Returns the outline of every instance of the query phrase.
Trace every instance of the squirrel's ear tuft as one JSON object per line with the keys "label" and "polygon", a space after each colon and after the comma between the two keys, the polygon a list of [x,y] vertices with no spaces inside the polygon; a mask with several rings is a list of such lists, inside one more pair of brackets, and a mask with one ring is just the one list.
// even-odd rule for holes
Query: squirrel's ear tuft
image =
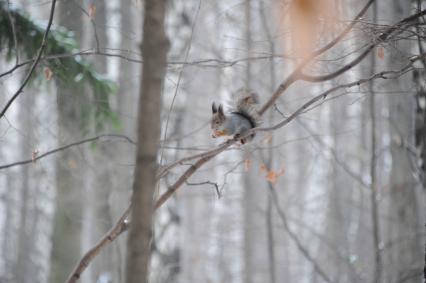
{"label": "squirrel's ear tuft", "polygon": [[218,108],[218,110],[219,114],[223,116],[224,114],[223,110],[223,106],[221,103]]}
{"label": "squirrel's ear tuft", "polygon": [[217,112],[218,111],[215,103],[213,101],[212,106],[212,112],[213,114]]}

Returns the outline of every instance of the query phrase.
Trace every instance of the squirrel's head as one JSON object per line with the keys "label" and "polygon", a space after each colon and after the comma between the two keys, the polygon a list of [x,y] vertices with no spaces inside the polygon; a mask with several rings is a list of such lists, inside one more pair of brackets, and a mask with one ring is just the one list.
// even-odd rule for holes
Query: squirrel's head
{"label": "squirrel's head", "polygon": [[213,131],[213,137],[217,137],[221,136],[226,135],[224,125],[225,125],[226,117],[223,110],[223,105],[221,104],[217,107],[215,103],[213,101],[212,106],[212,113],[211,124],[211,128]]}

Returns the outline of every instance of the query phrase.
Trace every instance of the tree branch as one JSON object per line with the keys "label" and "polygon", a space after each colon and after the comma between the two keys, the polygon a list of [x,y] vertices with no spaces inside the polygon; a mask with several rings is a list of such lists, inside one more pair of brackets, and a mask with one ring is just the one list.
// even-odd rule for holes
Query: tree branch
{"label": "tree branch", "polygon": [[131,205],[129,205],[124,212],[120,218],[108,233],[103,237],[99,241],[94,247],[87,252],[85,254],[73,271],[70,275],[66,282],[69,283],[74,283],[78,281],[83,271],[87,268],[90,263],[99,253],[102,249],[112,242],[123,232],[128,229],[128,224],[126,220],[130,213]]}
{"label": "tree branch", "polygon": [[375,74],[367,78],[362,79],[345,84],[339,85],[332,88],[318,95],[311,99],[290,115],[289,117],[275,125],[270,127],[258,128],[254,128],[247,132],[252,135],[255,132],[271,131],[282,127],[290,122],[306,110],[315,103],[326,98],[332,93],[340,89],[348,88],[361,85],[375,79],[384,79],[395,78],[393,77],[388,77],[388,75],[393,75],[397,77],[403,74],[412,69],[413,64],[417,61],[422,59],[426,57],[426,53],[424,53],[410,58],[408,63],[404,66],[398,70],[383,71]]}
{"label": "tree branch", "polygon": [[315,58],[322,54],[331,48],[343,39],[354,26],[357,22],[357,20],[363,16],[370,6],[375,0],[370,0],[364,7],[356,16],[346,28],[333,40],[329,43],[323,47],[314,52],[300,63],[292,73],[288,77],[284,82],[280,84],[278,88],[273,94],[269,100],[263,105],[259,111],[260,115],[264,114],[265,111],[271,107],[283,92],[293,83],[299,79],[302,69],[310,62]]}
{"label": "tree branch", "polygon": [[370,44],[364,52],[363,52],[356,58],[341,68],[329,74],[318,76],[313,76],[305,74],[301,72],[299,78],[301,80],[312,82],[321,82],[333,79],[340,75],[344,73],[358,64],[369,54],[371,50],[379,44],[386,41],[389,37],[392,34],[396,31],[400,32],[404,31],[401,27],[414,21],[418,18],[426,14],[426,10],[423,10],[402,20],[394,25],[390,27],[385,31],[375,40]]}
{"label": "tree branch", "polygon": [[6,112],[13,102],[19,95],[23,90],[27,83],[28,83],[40,60],[43,52],[46,47],[47,38],[52,24],[55,9],[56,1],[57,0],[52,0],[51,8],[47,27],[45,32],[43,36],[42,42],[37,54],[36,58],[33,63],[23,82],[19,88],[12,97],[6,104],[5,106],[0,113],[0,119],[4,116]]}
{"label": "tree branch", "polygon": [[213,186],[215,189],[216,193],[218,197],[218,199],[220,199],[222,195],[219,189],[219,185],[217,183],[209,181],[200,182],[196,183],[191,183],[187,181],[185,181],[186,185],[190,186],[194,186],[209,185]]}

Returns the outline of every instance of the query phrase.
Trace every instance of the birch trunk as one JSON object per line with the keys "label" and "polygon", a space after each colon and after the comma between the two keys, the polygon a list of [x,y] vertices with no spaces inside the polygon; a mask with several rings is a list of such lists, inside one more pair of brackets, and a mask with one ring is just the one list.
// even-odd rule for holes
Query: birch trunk
{"label": "birch trunk", "polygon": [[161,130],[161,95],[165,76],[168,46],[164,24],[166,5],[166,0],[146,0],[145,5],[145,16],[143,30],[142,52],[144,60],[142,72],[142,83],[139,102],[138,125],[138,143],[132,202],[131,221],[128,242],[127,274],[126,282],[133,283],[148,282],[151,248],[153,208],[153,200],[156,182],[157,162],[157,155]]}

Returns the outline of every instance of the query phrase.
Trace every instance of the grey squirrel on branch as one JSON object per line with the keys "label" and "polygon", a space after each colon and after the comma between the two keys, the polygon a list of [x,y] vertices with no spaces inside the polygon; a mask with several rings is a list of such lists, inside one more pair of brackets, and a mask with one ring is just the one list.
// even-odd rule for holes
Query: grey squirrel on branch
{"label": "grey squirrel on branch", "polygon": [[[213,101],[212,106],[212,110],[211,127],[213,131],[213,138],[224,136],[232,136],[237,139],[240,136],[244,136],[247,131],[258,126],[260,122],[260,116],[257,109],[258,102],[258,98],[257,94],[247,89],[240,89],[232,95],[232,102],[231,109],[225,113],[223,109],[223,105],[221,104],[217,107]],[[253,134],[240,140],[241,144],[244,144],[254,138],[255,134]]]}

